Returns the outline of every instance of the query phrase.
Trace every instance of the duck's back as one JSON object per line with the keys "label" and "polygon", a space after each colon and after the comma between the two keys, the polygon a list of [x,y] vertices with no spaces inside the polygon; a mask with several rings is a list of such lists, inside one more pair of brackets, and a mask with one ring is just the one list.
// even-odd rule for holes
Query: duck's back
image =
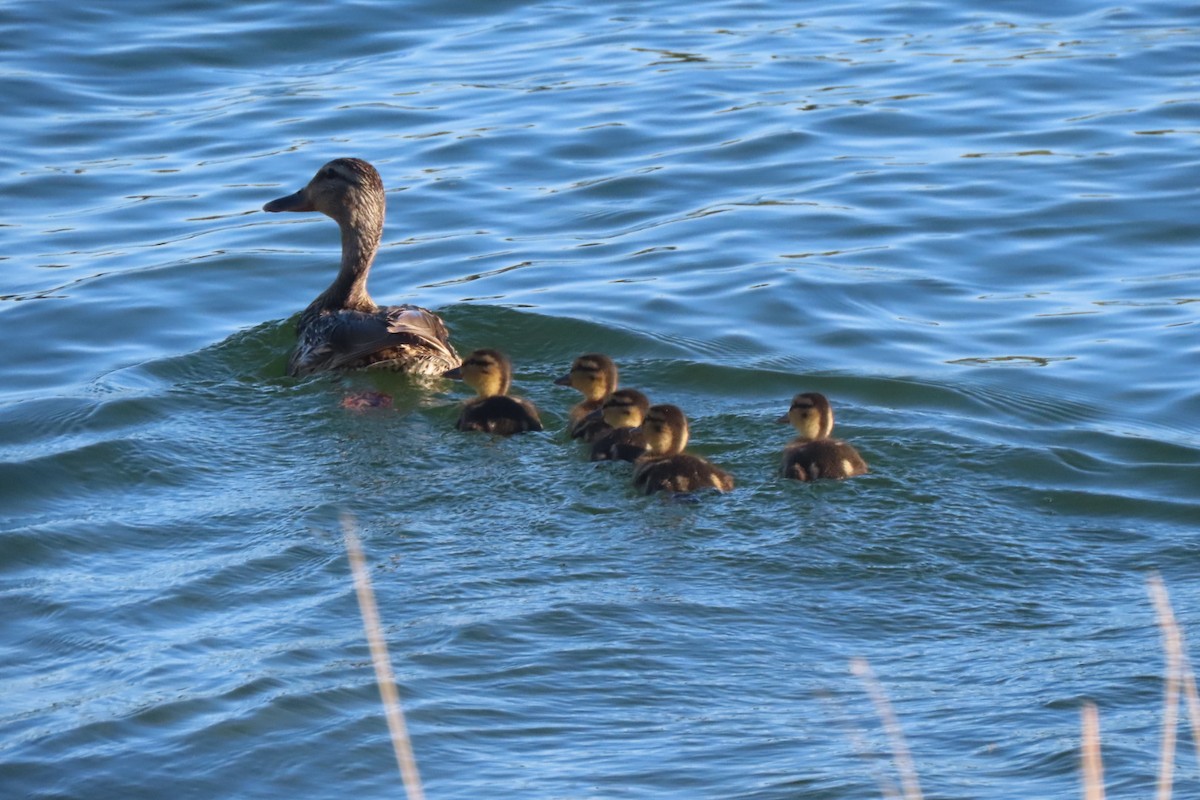
{"label": "duck's back", "polygon": [[601,418],[593,418],[588,415],[602,407],[602,401],[584,400],[571,409],[568,430],[572,439],[580,439],[587,443],[593,443],[606,434],[613,430],[611,426]]}
{"label": "duck's back", "polygon": [[634,477],[634,484],[644,495],[659,491],[686,493],[710,488],[728,492],[734,485],[733,476],[699,456],[684,453],[665,457],[642,459],[637,462]]}
{"label": "duck's back", "polygon": [[533,404],[525,400],[505,395],[496,395],[483,398],[478,398],[468,401],[465,405],[456,424],[457,430],[468,431],[482,431],[505,436],[528,431],[542,431],[543,427],[536,408]]}
{"label": "duck's back", "polygon": [[784,452],[782,471],[784,477],[804,481],[812,481],[822,479],[844,479],[867,473],[869,468],[865,461],[853,446],[843,441],[835,439],[821,439],[813,441],[795,443],[787,447]]}
{"label": "duck's back", "polygon": [[450,343],[446,326],[436,314],[418,306],[403,305],[378,308],[372,311],[349,309],[328,310],[308,309],[298,322],[298,343],[289,361],[288,375],[299,376],[330,370],[358,369],[372,367],[422,375],[439,375],[459,365],[460,359]]}
{"label": "duck's back", "polygon": [[644,454],[646,449],[646,442],[642,431],[638,428],[626,428],[612,428],[593,443],[590,457],[591,461],[621,460],[633,462]]}

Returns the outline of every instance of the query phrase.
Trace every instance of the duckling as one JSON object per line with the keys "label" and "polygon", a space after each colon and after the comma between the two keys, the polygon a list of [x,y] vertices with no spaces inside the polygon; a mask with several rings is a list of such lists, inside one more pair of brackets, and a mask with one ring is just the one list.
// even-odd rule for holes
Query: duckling
{"label": "duckling", "polygon": [[784,449],[782,469],[783,477],[806,481],[822,479],[843,479],[868,473],[868,465],[852,445],[831,437],[834,419],[832,407],[824,395],[814,392],[796,394],[787,413],[776,421],[780,423],[790,423],[800,435]]}
{"label": "duckling", "polygon": [[337,221],[341,230],[342,262],[336,279],[301,314],[297,324],[297,344],[290,356],[287,369],[289,376],[302,376],[324,371],[374,367],[421,375],[441,375],[461,362],[449,340],[445,323],[432,311],[413,305],[378,306],[367,292],[367,277],[382,237],[386,201],[382,180],[372,164],[356,158],[339,158],[324,165],[303,189],[265,204],[264,212],[300,212],[319,211]]}
{"label": "duckling", "polygon": [[683,452],[689,437],[688,423],[682,409],[669,403],[649,407],[642,427],[647,448],[646,453],[635,461],[634,485],[645,494],[663,491],[682,493],[708,488],[724,492],[733,489],[734,479],[730,474],[701,457]]}
{"label": "duckling", "polygon": [[603,401],[618,387],[618,369],[612,359],[606,355],[598,353],[587,353],[576,358],[568,373],[553,381],[557,385],[573,387],[584,395],[584,399],[570,410],[568,429],[572,438],[580,438],[590,443],[610,429],[603,419],[589,419],[588,415],[601,407]]}
{"label": "duckling", "polygon": [[650,404],[648,398],[640,391],[633,389],[621,389],[612,393],[599,409],[588,416],[600,415],[611,430],[597,438],[593,444],[590,456],[590,461],[621,460],[632,462],[645,453],[646,445],[641,427]]}
{"label": "duckling", "polygon": [[463,431],[484,431],[504,436],[527,431],[542,431],[543,427],[536,407],[527,399],[508,396],[512,371],[511,362],[505,354],[493,349],[481,349],[470,353],[461,366],[446,372],[444,377],[460,379],[477,392],[479,396],[466,402],[455,427]]}

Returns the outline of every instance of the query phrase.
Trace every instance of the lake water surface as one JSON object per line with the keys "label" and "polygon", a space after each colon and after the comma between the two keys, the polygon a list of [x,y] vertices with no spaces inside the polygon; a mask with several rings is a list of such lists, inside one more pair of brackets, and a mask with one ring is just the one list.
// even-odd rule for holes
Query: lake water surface
{"label": "lake water surface", "polygon": [[[1158,764],[1164,660],[1145,579],[1160,572],[1185,627],[1200,620],[1200,9],[1193,3],[911,3],[613,2],[86,3],[77,8],[20,0],[1,6],[0,124],[0,574],[0,796],[18,798],[395,798],[400,792],[338,523],[352,513],[364,542],[413,742],[429,798],[870,798],[895,774],[890,745],[850,659],[867,658],[897,712],[927,798],[1078,797],[1079,711],[1085,700],[1099,705],[1110,797],[1150,797]],[[296,315],[334,276],[338,228],[321,215],[268,215],[259,210],[339,155],[374,162],[388,187],[389,217],[370,289],[380,302],[418,302],[442,313],[460,350],[500,346],[516,362],[516,390],[541,406],[548,431],[500,441],[452,430],[463,387],[377,374],[284,378]],[[737,476],[735,492],[682,503],[635,496],[622,466],[593,466],[561,430],[576,394],[551,383],[578,353],[612,354],[626,384],[689,412],[693,447]],[[788,429],[774,423],[796,391],[823,391],[873,473],[849,482],[800,486],[774,475]],[[1175,767],[1176,797],[1200,795],[1200,768],[1187,736]],[[341,407],[347,392],[386,391],[394,406],[361,414]]]}

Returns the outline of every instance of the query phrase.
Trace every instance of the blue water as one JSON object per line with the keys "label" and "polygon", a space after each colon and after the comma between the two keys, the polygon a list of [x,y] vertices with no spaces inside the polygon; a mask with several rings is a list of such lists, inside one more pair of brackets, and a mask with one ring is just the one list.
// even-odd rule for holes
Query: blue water
{"label": "blue water", "polygon": [[[21,0],[1,6],[0,122],[0,587],[0,796],[25,798],[394,797],[401,793],[339,530],[350,512],[363,538],[416,754],[429,798],[879,798],[879,777],[895,780],[889,740],[849,659],[868,658],[898,716],[927,798],[1078,797],[1079,707],[1099,705],[1110,797],[1150,796],[1158,766],[1164,659],[1145,580],[1160,572],[1185,630],[1200,617],[1200,227],[1200,8],[1190,4],[888,4],[408,2],[191,4],[135,1],[67,8]],[[296,314],[331,280],[338,255],[337,226],[319,215],[268,215],[259,210],[339,155],[374,162],[388,187],[389,217],[370,289],[380,302],[418,302],[442,313],[460,350],[500,346],[517,364],[517,390],[540,406],[548,431],[498,442],[452,430],[463,388],[384,375],[283,377]],[[688,411],[693,447],[737,476],[736,491],[687,503],[635,496],[621,465],[593,466],[561,430],[576,394],[551,384],[578,353],[612,354],[627,385]],[[774,423],[796,391],[824,391],[873,473],[846,483],[797,486],[774,476],[787,431]],[[1200,795],[1200,767],[1186,735],[1175,767],[1176,797]],[[389,393],[393,408],[354,414],[341,400],[360,390]]]}

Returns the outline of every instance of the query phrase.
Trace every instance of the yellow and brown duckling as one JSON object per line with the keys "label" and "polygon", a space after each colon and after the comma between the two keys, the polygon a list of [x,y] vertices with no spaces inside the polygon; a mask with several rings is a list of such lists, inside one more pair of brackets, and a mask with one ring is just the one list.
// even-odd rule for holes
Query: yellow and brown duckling
{"label": "yellow and brown duckling", "polygon": [[660,404],[649,408],[642,426],[647,448],[646,453],[635,462],[634,485],[645,494],[661,491],[684,493],[710,488],[724,492],[733,489],[734,481],[730,474],[701,457],[683,452],[689,437],[689,427],[683,411],[676,405]]}
{"label": "yellow and brown duckling", "polygon": [[444,377],[461,379],[479,395],[465,403],[456,425],[459,431],[483,431],[505,436],[522,432],[544,430],[538,412],[532,401],[507,395],[511,385],[512,368],[510,359],[503,353],[493,349],[480,349],[469,354],[460,367],[447,371]]}
{"label": "yellow and brown duckling", "polygon": [[265,204],[264,212],[322,212],[337,222],[341,230],[341,264],[336,279],[301,313],[297,325],[297,344],[289,359],[287,371],[290,376],[301,376],[324,371],[371,367],[424,375],[439,375],[461,363],[442,320],[435,313],[415,305],[378,306],[367,292],[367,279],[382,237],[386,202],[383,182],[372,164],[357,158],[339,158],[324,165],[303,189]]}
{"label": "yellow and brown duckling", "polygon": [[611,394],[597,411],[592,412],[589,416],[601,417],[611,429],[593,441],[590,461],[621,460],[633,462],[645,453],[646,447],[644,433],[641,428],[650,405],[648,397],[636,389],[619,389]]}
{"label": "yellow and brown duckling", "polygon": [[569,386],[584,394],[584,399],[570,410],[568,425],[568,430],[572,438],[580,438],[589,443],[608,431],[610,427],[600,418],[589,418],[590,414],[600,408],[603,402],[618,386],[618,368],[609,356],[599,353],[587,353],[576,358],[568,372],[553,382],[558,385]]}
{"label": "yellow and brown duckling", "polygon": [[784,477],[805,481],[824,479],[844,479],[868,473],[868,465],[852,445],[831,437],[834,421],[833,410],[827,398],[820,393],[808,392],[796,394],[787,413],[776,421],[780,423],[790,423],[799,434],[784,450],[782,473]]}

